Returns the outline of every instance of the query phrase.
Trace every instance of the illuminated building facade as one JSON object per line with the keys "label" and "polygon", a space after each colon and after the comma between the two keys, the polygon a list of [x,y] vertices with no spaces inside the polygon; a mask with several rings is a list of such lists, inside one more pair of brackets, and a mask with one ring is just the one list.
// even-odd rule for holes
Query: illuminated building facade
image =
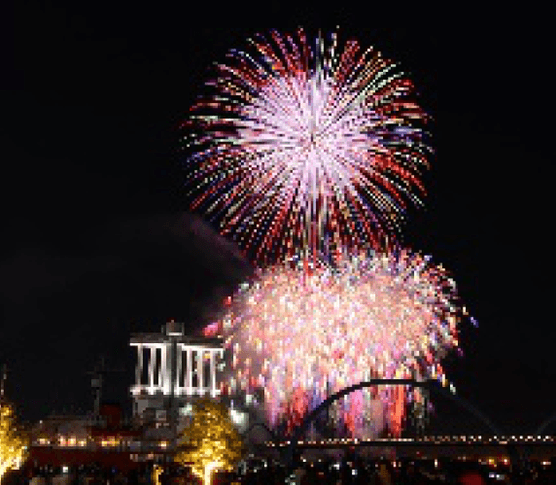
{"label": "illuminated building facade", "polygon": [[171,322],[164,326],[161,333],[151,333],[135,334],[131,336],[130,345],[137,350],[137,359],[135,376],[136,381],[131,390],[134,417],[142,421],[172,421],[173,410],[185,415],[196,398],[203,397],[219,398],[220,394],[219,372],[223,365],[224,351],[221,338],[191,337],[184,334],[183,324]]}

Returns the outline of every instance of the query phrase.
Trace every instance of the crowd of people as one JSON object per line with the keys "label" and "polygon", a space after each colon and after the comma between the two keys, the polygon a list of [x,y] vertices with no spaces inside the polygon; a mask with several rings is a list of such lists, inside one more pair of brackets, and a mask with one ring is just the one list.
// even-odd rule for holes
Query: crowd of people
{"label": "crowd of people", "polygon": [[342,484],[359,485],[412,485],[445,484],[463,485],[514,484],[522,485],[529,484],[556,484],[556,460],[547,466],[535,461],[520,462],[518,466],[482,464],[478,461],[442,460],[398,460],[394,462],[385,460],[368,460],[356,458],[339,461],[327,460],[323,461],[299,463],[293,472],[286,473],[281,465],[271,465],[266,468],[250,471],[242,477],[240,483],[269,485],[274,484],[304,485],[309,484],[336,485]]}
{"label": "crowd of people", "polygon": [[[312,484],[333,485],[347,484],[352,485],[413,485],[442,484],[467,485],[512,484],[520,485],[533,484],[556,484],[556,459],[549,462],[523,461],[517,466],[499,464],[482,464],[478,461],[468,461],[441,459],[431,460],[398,459],[394,461],[366,459],[346,456],[343,460],[328,459],[312,461],[297,460],[293,467],[288,469],[278,461],[266,460],[252,460],[244,463],[233,473],[215,473],[212,479],[212,485],[308,485]],[[3,478],[2,485],[173,485],[202,484],[201,480],[192,474],[188,467],[145,463],[132,470],[124,472],[115,468],[103,468],[95,464],[70,467],[54,468],[50,467],[30,468],[12,472]]]}

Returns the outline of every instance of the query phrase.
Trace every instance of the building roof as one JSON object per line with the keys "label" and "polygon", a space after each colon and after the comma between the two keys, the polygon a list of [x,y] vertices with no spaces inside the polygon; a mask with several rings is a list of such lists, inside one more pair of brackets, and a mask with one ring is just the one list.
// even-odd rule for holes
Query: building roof
{"label": "building roof", "polygon": [[[210,348],[216,348],[220,349],[223,348],[223,339],[219,337],[195,337],[182,335],[176,338],[177,342],[187,345],[198,346]],[[157,343],[162,343],[169,342],[172,338],[162,333],[137,333],[130,336],[130,345]]]}

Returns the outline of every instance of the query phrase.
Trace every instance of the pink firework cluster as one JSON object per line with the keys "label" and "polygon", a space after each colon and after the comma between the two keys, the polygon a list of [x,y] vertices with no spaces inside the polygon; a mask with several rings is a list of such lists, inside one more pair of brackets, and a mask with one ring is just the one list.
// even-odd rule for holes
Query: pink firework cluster
{"label": "pink firework cluster", "polygon": [[[309,411],[331,394],[351,385],[374,378],[434,378],[446,380],[439,360],[449,349],[457,347],[457,323],[460,317],[455,284],[442,267],[432,265],[426,257],[404,251],[398,254],[351,257],[343,257],[333,266],[318,262],[307,267],[307,262],[272,267],[262,272],[256,280],[239,291],[221,325],[220,329],[233,356],[231,377],[224,390],[229,393],[256,393],[256,388],[264,389],[264,402],[269,422],[274,426],[285,422],[289,431]],[[370,434],[377,421],[385,420],[392,432],[400,433],[407,399],[422,399],[422,395],[397,388],[382,388],[374,391],[360,391],[349,396],[334,411],[334,420],[355,436]],[[388,403],[383,411],[385,415],[377,416],[377,402]]]}
{"label": "pink firework cluster", "polygon": [[227,63],[217,64],[218,76],[208,84],[210,91],[191,108],[185,143],[194,153],[188,163],[189,187],[194,200],[192,207],[210,214],[221,223],[223,233],[230,234],[258,262],[279,261],[307,247],[316,252],[331,244],[350,247],[379,247],[384,236],[397,232],[408,202],[419,204],[424,190],[420,173],[428,166],[427,157],[430,151],[424,139],[422,128],[426,119],[424,112],[412,99],[413,85],[396,65],[371,48],[363,50],[356,41],[348,41],[342,49],[335,33],[326,43],[320,35],[313,46],[309,44],[304,31],[300,29],[294,37],[273,31],[268,39],[260,35],[251,40],[249,50],[230,52]]}

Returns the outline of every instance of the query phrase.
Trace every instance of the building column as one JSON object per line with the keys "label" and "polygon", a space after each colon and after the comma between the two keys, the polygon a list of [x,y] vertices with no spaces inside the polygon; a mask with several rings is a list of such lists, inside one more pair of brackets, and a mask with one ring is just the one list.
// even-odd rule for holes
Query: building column
{"label": "building column", "polygon": [[159,374],[158,385],[159,391],[163,393],[163,394],[167,394],[167,385],[169,380],[167,373],[168,370],[167,361],[168,354],[167,349],[167,344],[160,347],[161,353],[161,360],[159,368]]}
{"label": "building column", "polygon": [[154,375],[156,356],[156,349],[154,346],[150,345],[149,347],[148,345],[149,351],[149,387],[152,391],[154,388]]}
{"label": "building column", "polygon": [[216,397],[216,370],[215,355],[215,351],[211,349],[210,354],[210,365],[211,387],[211,395],[213,398]]}
{"label": "building column", "polygon": [[181,395],[183,389],[180,385],[181,378],[183,374],[183,348],[178,343],[177,347],[176,358],[176,376],[175,389],[177,395]]}
{"label": "building column", "polygon": [[136,369],[136,386],[141,388],[142,384],[141,380],[143,369],[143,346],[144,345],[140,344],[137,346],[138,352],[138,357]]}
{"label": "building column", "polygon": [[192,350],[189,346],[186,351],[187,365],[187,370],[186,368],[187,376],[187,391],[188,395],[192,395],[193,393],[192,386],[193,388],[193,367]]}
{"label": "building column", "polygon": [[198,377],[197,388],[197,393],[202,396],[203,394],[203,349],[199,349],[197,352],[197,373]]}

